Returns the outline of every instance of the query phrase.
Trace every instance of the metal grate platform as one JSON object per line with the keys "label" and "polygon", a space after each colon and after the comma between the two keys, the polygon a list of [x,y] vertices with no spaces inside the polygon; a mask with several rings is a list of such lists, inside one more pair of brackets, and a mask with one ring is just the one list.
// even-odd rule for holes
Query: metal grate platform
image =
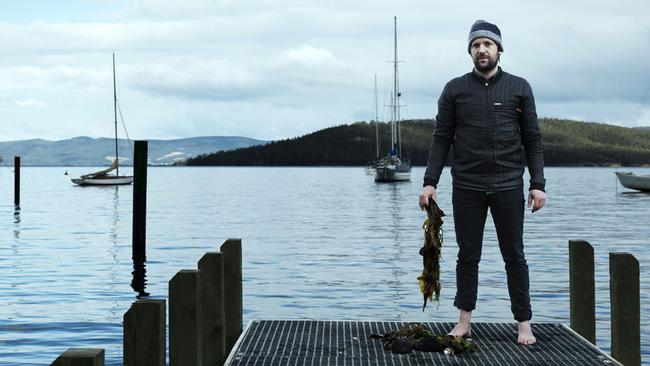
{"label": "metal grate platform", "polygon": [[[498,323],[472,323],[473,340],[479,347],[479,351],[447,356],[439,352],[428,353],[417,351],[400,355],[384,350],[380,340],[369,338],[370,334],[383,334],[403,326],[405,322],[352,321],[264,320],[250,322],[231,352],[225,365],[418,365],[555,365],[559,366],[574,365],[621,365],[609,356],[562,324],[545,323],[533,324],[533,330],[538,340],[537,344],[530,346],[520,346],[516,344],[516,324]],[[445,334],[453,327],[453,323],[424,323],[436,334]]]}

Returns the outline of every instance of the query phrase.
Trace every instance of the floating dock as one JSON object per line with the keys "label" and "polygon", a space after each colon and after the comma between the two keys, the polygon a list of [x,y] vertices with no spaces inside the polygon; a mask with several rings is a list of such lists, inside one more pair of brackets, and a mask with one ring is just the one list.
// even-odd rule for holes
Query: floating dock
{"label": "floating dock", "polygon": [[[551,323],[533,323],[533,330],[538,342],[530,346],[516,345],[517,332],[515,323],[472,323],[472,340],[478,347],[477,351],[448,356],[441,352],[429,352],[413,351],[407,354],[395,354],[384,349],[381,340],[369,338],[371,334],[384,334],[404,326],[405,322],[359,321],[267,320],[253,320],[248,324],[230,353],[225,365],[369,365],[511,365],[573,365],[623,365],[618,362],[563,324]],[[424,324],[430,328],[434,334],[445,334],[455,325],[451,323],[428,322]]]}

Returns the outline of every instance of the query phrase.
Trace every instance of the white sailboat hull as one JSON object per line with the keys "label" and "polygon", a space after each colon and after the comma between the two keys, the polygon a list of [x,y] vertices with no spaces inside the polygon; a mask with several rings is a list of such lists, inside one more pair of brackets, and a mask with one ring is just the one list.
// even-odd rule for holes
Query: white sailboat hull
{"label": "white sailboat hull", "polygon": [[616,174],[620,182],[624,187],[641,191],[650,192],[650,176],[642,176],[636,175],[632,173],[616,172]]}
{"label": "white sailboat hull", "polygon": [[109,177],[97,178],[77,178],[71,179],[72,182],[79,185],[107,186],[116,185],[127,185],[133,183],[133,176],[107,176]]}
{"label": "white sailboat hull", "polygon": [[375,182],[389,182],[406,181],[410,181],[410,172],[399,172],[393,169],[380,169],[378,168],[375,173]]}

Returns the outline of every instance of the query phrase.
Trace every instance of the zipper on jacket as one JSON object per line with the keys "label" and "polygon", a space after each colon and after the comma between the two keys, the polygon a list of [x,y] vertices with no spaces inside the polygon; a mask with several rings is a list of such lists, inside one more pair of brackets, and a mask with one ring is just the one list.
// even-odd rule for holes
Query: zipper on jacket
{"label": "zipper on jacket", "polygon": [[491,145],[489,160],[490,158],[489,165],[490,173],[487,177],[487,193],[494,192],[494,186],[495,164],[496,149],[495,122],[492,111],[490,99],[490,91],[489,87],[490,85],[488,81],[484,83],[486,90],[486,100],[488,113],[489,135],[489,141]]}

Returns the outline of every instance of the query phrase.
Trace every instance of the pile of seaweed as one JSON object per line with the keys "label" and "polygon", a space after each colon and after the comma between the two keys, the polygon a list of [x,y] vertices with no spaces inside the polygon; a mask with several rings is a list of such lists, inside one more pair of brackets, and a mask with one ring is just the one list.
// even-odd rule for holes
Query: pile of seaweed
{"label": "pile of seaweed", "polygon": [[434,335],[431,330],[421,323],[409,323],[396,331],[392,331],[383,335],[373,334],[369,337],[376,339],[380,339],[383,343],[383,348],[399,354],[409,353],[413,350],[417,350],[427,352],[443,352],[448,355],[461,353],[467,351],[474,351],[478,349],[477,345],[460,336],[444,335]]}

